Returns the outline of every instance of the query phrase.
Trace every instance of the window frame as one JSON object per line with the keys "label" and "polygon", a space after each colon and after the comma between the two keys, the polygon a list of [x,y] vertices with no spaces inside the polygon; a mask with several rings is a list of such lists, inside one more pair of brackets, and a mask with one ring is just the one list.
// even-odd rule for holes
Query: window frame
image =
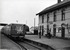
{"label": "window frame", "polygon": [[49,22],[49,12],[47,15],[47,22]]}
{"label": "window frame", "polygon": [[53,21],[56,22],[56,11],[54,11],[53,14]]}
{"label": "window frame", "polygon": [[61,11],[61,21],[65,21],[65,9],[64,7]]}
{"label": "window frame", "polygon": [[42,15],[42,23],[44,23],[44,15]]}

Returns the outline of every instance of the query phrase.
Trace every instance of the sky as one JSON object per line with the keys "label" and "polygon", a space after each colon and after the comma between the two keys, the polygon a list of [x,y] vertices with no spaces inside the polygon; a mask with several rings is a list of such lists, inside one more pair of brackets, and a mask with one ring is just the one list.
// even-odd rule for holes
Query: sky
{"label": "sky", "polygon": [[34,17],[35,19],[35,26],[39,26],[38,25],[39,20],[38,22],[38,16],[35,15],[44,9],[52,5],[57,3],[57,0],[1,0],[0,3],[1,1],[0,6],[0,13],[1,11],[0,16],[0,23],[9,23],[7,24],[12,23],[17,23],[26,24],[30,27],[34,26]]}

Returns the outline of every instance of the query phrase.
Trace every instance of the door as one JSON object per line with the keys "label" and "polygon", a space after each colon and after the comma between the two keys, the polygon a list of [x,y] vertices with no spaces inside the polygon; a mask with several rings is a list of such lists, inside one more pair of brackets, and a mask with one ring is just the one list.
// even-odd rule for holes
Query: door
{"label": "door", "polygon": [[44,26],[42,26],[42,37],[44,33]]}
{"label": "door", "polygon": [[56,34],[56,24],[54,24],[53,27],[53,35],[55,38]]}
{"label": "door", "polygon": [[61,25],[61,37],[64,38],[65,36],[65,29],[64,25]]}

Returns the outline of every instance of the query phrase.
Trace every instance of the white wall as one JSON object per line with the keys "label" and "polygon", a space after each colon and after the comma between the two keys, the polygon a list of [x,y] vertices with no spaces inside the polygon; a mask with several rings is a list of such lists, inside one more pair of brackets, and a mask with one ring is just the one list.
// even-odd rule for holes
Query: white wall
{"label": "white wall", "polygon": [[[52,21],[54,23],[50,24],[49,23],[49,27],[51,28],[51,34],[53,34],[53,24],[56,24],[57,25],[56,28],[57,26],[56,31],[57,29],[56,33],[57,31],[56,36],[57,36],[61,37],[61,33],[62,32],[58,33],[58,27],[61,27],[62,22],[63,23],[68,24],[66,23],[70,24],[70,7],[66,7],[68,8],[65,8],[65,21],[61,21],[61,9],[57,10],[56,11],[56,17],[57,19],[56,20],[58,21],[54,22],[53,21],[53,12],[50,12],[49,18],[50,16],[49,21]],[[48,33],[47,32],[47,14],[44,14],[44,23],[40,22],[42,21],[42,16],[39,17],[39,25],[43,25],[44,27],[44,34]],[[66,33],[65,37],[69,37],[70,34],[69,34],[67,29],[65,29],[65,35]]]}

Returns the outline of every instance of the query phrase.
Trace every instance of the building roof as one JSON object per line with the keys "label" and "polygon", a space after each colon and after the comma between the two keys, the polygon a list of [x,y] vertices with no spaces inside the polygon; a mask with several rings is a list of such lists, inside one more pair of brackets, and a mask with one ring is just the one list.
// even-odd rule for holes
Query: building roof
{"label": "building roof", "polygon": [[42,14],[50,12],[60,8],[65,6],[69,6],[70,4],[70,0],[66,0],[68,1],[63,1],[59,3],[53,5],[47,8],[46,8],[42,11],[36,14],[37,15],[42,15]]}

